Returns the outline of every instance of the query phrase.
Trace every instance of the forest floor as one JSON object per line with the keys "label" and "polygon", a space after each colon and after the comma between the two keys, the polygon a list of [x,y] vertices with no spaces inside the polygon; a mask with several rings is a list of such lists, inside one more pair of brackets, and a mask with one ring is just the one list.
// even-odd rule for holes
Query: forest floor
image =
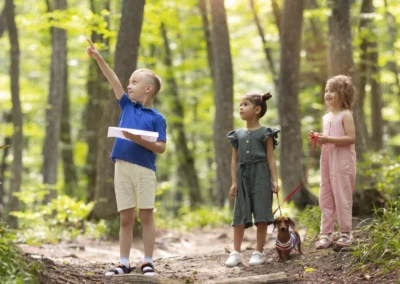
{"label": "forest floor", "polygon": [[[338,252],[333,249],[315,250],[313,245],[303,244],[303,254],[292,253],[289,261],[282,263],[277,263],[277,254],[274,248],[275,234],[271,234],[269,229],[265,251],[267,263],[258,267],[248,266],[248,261],[256,242],[254,228],[246,229],[243,247],[243,256],[244,264],[234,268],[225,267],[224,263],[232,246],[232,230],[228,227],[223,228],[196,230],[188,232],[159,231],[157,235],[154,265],[159,277],[154,278],[149,276],[145,277],[156,281],[152,283],[219,283],[237,278],[270,274],[281,272],[287,276],[285,283],[356,283],[360,282],[379,283],[396,283],[396,274],[382,275],[380,269],[371,269],[367,272],[354,271],[354,266],[351,262],[349,252]],[[97,241],[85,239],[70,243],[63,243],[52,245],[31,246],[23,245],[22,249],[28,256],[43,262],[44,266],[40,276],[41,283],[73,284],[88,283],[151,283],[139,278],[134,281],[119,276],[105,277],[104,273],[109,269],[115,266],[119,258],[119,249],[117,241]],[[143,256],[141,240],[135,239],[131,253],[131,265],[135,268],[129,277],[140,277],[140,261]],[[242,280],[235,283],[250,283]],[[356,240],[361,237],[355,235]],[[270,283],[284,283],[279,281]],[[251,282],[255,283],[266,283],[268,282]],[[304,231],[299,233],[304,236]]]}

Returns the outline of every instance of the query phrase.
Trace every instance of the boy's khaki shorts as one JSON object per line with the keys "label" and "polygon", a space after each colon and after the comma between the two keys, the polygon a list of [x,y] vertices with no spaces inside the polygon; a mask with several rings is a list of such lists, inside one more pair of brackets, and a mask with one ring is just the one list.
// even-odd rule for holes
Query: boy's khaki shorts
{"label": "boy's khaki shorts", "polygon": [[114,182],[118,212],[123,210],[137,207],[140,209],[153,209],[155,205],[155,198],[157,183],[155,172],[148,168],[137,165],[132,163],[117,159],[115,163],[115,169]]}

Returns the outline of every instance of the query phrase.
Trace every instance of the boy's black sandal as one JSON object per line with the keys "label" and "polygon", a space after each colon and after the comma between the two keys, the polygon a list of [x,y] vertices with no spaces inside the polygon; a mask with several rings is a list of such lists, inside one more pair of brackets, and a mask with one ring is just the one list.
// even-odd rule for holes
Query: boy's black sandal
{"label": "boy's black sandal", "polygon": [[119,264],[116,269],[111,269],[105,274],[107,275],[111,275],[115,274],[113,275],[122,274],[127,274],[131,272],[132,270],[132,268],[130,267],[126,267],[125,265],[121,264]]}
{"label": "boy's black sandal", "polygon": [[152,264],[153,263],[146,262],[141,265],[141,270],[144,275],[148,275],[152,276],[156,275],[156,273]]}

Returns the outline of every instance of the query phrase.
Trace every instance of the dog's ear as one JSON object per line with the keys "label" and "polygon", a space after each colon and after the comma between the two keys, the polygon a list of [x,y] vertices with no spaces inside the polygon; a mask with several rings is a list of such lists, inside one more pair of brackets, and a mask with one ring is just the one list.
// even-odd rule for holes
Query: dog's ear
{"label": "dog's ear", "polygon": [[295,223],[292,219],[288,218],[289,222],[289,225],[292,230],[293,230],[297,229],[294,227],[296,227]]}
{"label": "dog's ear", "polygon": [[274,225],[273,230],[274,231],[276,227],[277,221],[279,219],[275,219],[273,225]]}

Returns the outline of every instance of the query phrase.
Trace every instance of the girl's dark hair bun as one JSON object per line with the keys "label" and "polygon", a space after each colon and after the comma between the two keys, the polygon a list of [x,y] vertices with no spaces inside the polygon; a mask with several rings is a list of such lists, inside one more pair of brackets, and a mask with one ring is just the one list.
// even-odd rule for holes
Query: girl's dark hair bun
{"label": "girl's dark hair bun", "polygon": [[263,102],[264,101],[270,100],[269,99],[273,96],[269,93],[271,92],[268,92],[262,95]]}

